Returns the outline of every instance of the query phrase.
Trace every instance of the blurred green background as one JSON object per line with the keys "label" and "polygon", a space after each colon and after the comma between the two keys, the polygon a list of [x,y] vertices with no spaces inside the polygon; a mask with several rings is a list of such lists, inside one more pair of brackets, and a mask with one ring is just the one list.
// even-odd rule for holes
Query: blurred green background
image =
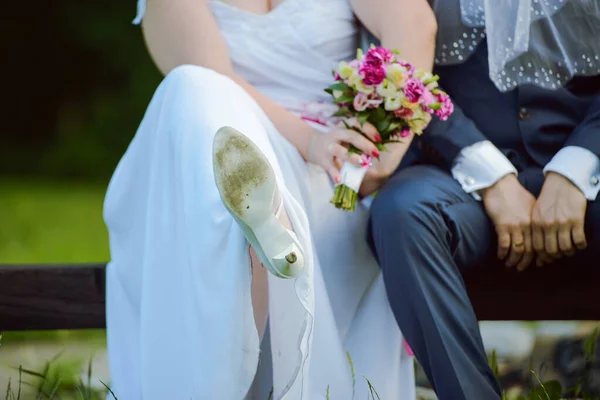
{"label": "blurred green background", "polygon": [[108,259],[107,235],[102,219],[102,205],[104,192],[111,174],[134,134],[149,100],[161,77],[146,52],[140,28],[131,24],[136,10],[135,1],[106,0],[102,2],[63,0],[51,2],[11,2],[0,18],[1,67],[3,72],[0,138],[0,263],[30,263],[104,261]]}

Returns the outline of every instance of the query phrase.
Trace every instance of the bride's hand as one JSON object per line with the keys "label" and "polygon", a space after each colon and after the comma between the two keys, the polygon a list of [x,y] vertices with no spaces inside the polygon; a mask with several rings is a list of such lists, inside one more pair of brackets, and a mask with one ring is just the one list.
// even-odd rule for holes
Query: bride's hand
{"label": "bride's hand", "polygon": [[371,123],[366,123],[361,126],[355,118],[346,120],[347,125],[359,128],[371,141],[363,136],[354,130],[348,129],[341,123],[327,133],[315,132],[312,137],[308,154],[308,162],[321,166],[331,177],[337,183],[341,182],[340,167],[344,161],[348,161],[360,166],[364,165],[365,160],[358,154],[349,153],[348,149],[350,145],[354,146],[365,154],[375,157],[380,157],[378,148],[370,141],[381,142],[381,138],[375,127]]}

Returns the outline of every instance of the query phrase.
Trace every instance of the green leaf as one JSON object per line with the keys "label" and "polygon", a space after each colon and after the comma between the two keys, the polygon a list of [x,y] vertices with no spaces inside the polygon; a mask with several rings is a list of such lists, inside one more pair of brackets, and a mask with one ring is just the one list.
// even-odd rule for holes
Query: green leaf
{"label": "green leaf", "polygon": [[559,381],[555,380],[553,380],[543,384],[543,388],[545,389],[545,394],[549,400],[561,399],[562,397],[563,391],[562,386]]}
{"label": "green leaf", "polygon": [[45,379],[46,377],[46,375],[34,371],[19,367],[19,370],[26,375],[33,376],[38,378]]}
{"label": "green leaf", "polygon": [[440,103],[433,103],[428,106],[428,107],[434,110],[439,110],[442,106],[444,104]]}
{"label": "green leaf", "polygon": [[401,126],[402,126],[402,123],[398,121],[392,121],[384,132],[380,132],[385,135],[389,135],[395,130]]}
{"label": "green leaf", "polygon": [[333,116],[338,117],[343,117],[347,116],[350,111],[348,107],[341,107],[337,112],[333,114]]}
{"label": "green leaf", "polygon": [[365,124],[365,122],[367,122],[371,114],[369,111],[361,111],[363,112],[359,112],[357,116],[359,122],[361,126]]}
{"label": "green leaf", "polygon": [[351,145],[348,150],[348,153],[351,154],[355,154],[362,155],[363,153],[362,151],[355,147]]}
{"label": "green leaf", "polygon": [[367,378],[363,376],[363,377],[366,381],[368,385],[369,393],[369,397],[367,397],[371,400],[381,400],[380,396],[379,395],[372,384]]}
{"label": "green leaf", "polygon": [[379,124],[382,121],[386,118],[386,113],[384,109],[379,107],[374,109],[371,113],[370,122],[375,125]]}
{"label": "green leaf", "polygon": [[494,376],[495,376],[497,380],[499,377],[499,371],[496,350],[493,350],[490,357],[489,361],[489,365],[492,371]]}
{"label": "green leaf", "polygon": [[355,369],[353,361],[349,352],[347,350],[346,354],[348,363],[349,363],[351,371],[352,381],[353,381],[352,390],[353,395],[352,396],[352,400],[354,400],[355,396],[355,390],[356,380],[355,373]]}
{"label": "green leaf", "polygon": [[378,132],[386,132],[386,131],[391,123],[393,118],[394,118],[393,114],[389,113],[390,114],[387,114],[383,120],[376,124],[376,129],[377,127]]}
{"label": "green leaf", "polygon": [[342,82],[337,82],[337,83],[330,85],[328,89],[340,91],[344,92],[348,91],[352,91],[352,88],[346,84]]}
{"label": "green leaf", "polygon": [[538,386],[531,390],[532,391],[528,394],[530,399],[541,400],[549,400],[545,393],[544,389],[540,386]]}
{"label": "green leaf", "polygon": [[596,347],[596,345],[599,333],[599,329],[597,327],[585,341],[584,346],[584,353],[587,359],[593,364],[595,363]]}
{"label": "green leaf", "polygon": [[[114,393],[108,385],[101,380],[99,380],[99,381],[113,397],[115,400],[119,400],[118,399]],[[273,389],[272,387],[270,394],[270,396],[268,400],[270,400],[272,396]]]}
{"label": "green leaf", "polygon": [[339,104],[340,103],[349,103],[353,101],[355,96],[353,95],[352,95],[345,94],[336,98],[335,98],[334,102]]}
{"label": "green leaf", "polygon": [[562,397],[562,387],[559,382],[555,381],[551,381],[547,383],[542,383],[535,371],[532,368],[531,372],[535,379],[540,385],[532,390],[530,397],[534,399],[547,400],[560,400]]}
{"label": "green leaf", "polygon": [[331,95],[333,95],[333,90],[329,88],[327,88],[323,90],[325,91],[325,92]]}
{"label": "green leaf", "polygon": [[433,75],[432,77],[428,79],[423,82],[426,87],[430,83],[438,81],[440,79],[438,75]]}

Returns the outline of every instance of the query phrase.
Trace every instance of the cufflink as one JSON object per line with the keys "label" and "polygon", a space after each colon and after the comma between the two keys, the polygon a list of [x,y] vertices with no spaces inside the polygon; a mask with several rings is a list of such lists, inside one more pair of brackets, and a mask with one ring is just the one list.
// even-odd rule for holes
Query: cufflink
{"label": "cufflink", "polygon": [[471,177],[466,177],[465,181],[467,185],[471,185],[475,184],[475,179]]}
{"label": "cufflink", "polygon": [[598,177],[594,176],[592,176],[590,180],[590,183],[594,186],[598,185],[599,181],[600,182]]}

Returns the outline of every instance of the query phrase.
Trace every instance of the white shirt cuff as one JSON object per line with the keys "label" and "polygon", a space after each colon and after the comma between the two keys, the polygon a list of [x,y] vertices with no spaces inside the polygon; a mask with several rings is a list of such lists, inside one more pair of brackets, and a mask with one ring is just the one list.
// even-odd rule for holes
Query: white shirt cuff
{"label": "white shirt cuff", "polygon": [[503,177],[511,173],[517,174],[517,170],[501,151],[489,141],[482,141],[465,148],[461,152],[455,161],[452,170],[452,175],[461,185],[465,192],[469,193],[477,200],[482,200],[477,191],[490,187]]}
{"label": "white shirt cuff", "polygon": [[548,172],[554,172],[564,176],[568,179],[581,190],[587,199],[591,201],[595,200],[600,190],[600,159],[591,151],[578,146],[568,146],[561,149],[544,168],[544,175]]}

